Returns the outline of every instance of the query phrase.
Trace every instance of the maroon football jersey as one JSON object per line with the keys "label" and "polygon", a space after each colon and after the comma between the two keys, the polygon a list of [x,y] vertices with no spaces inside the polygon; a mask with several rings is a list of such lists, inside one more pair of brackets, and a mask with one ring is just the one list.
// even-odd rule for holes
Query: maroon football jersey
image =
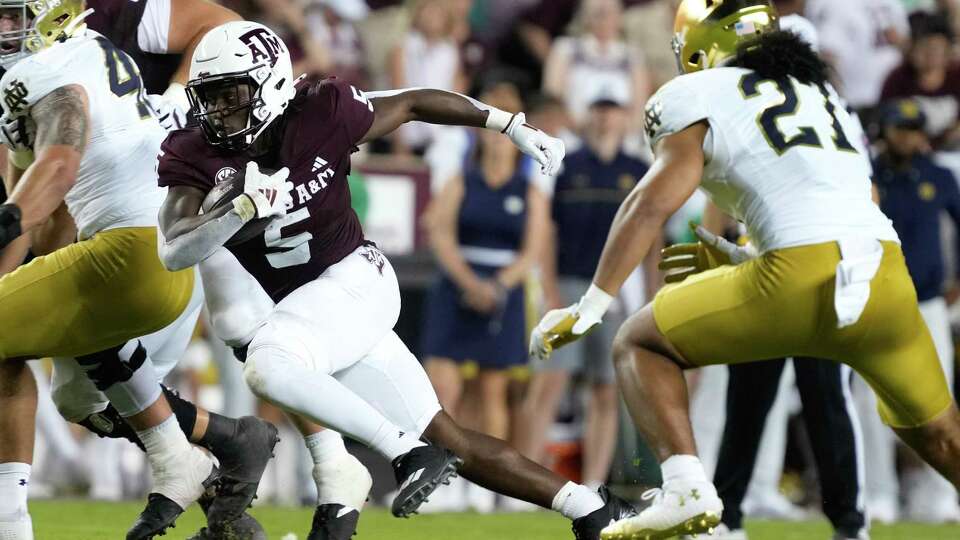
{"label": "maroon football jersey", "polygon": [[[350,170],[350,156],[374,120],[373,108],[364,95],[348,84],[333,78],[316,83],[301,83],[297,88],[297,94],[282,119],[282,139],[278,149],[267,156],[256,159],[262,170],[289,167],[289,179],[294,185],[292,206],[288,206],[286,215],[273,221],[262,236],[229,248],[245,269],[255,277],[273,299],[277,302],[302,285],[317,278],[325,269],[341,260],[364,242],[361,224],[352,208],[347,179]],[[161,147],[158,169],[160,187],[186,185],[209,191],[213,185],[237,171],[244,171],[251,158],[244,153],[222,150],[207,143],[200,127],[171,132]]]}

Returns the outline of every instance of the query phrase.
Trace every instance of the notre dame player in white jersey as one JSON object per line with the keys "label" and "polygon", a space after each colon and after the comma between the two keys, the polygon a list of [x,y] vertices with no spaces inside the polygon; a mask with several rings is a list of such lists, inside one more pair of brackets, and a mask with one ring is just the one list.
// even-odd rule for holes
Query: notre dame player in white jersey
{"label": "notre dame player in white jersey", "polygon": [[[38,230],[64,201],[78,231],[78,242],[36,259],[0,279],[0,414],[0,536],[17,540],[33,538],[25,499],[32,457],[36,388],[23,360],[48,356],[73,356],[136,432],[150,459],[154,475],[154,490],[145,512],[128,535],[128,539],[150,538],[168,526],[219,474],[210,458],[190,445],[177,423],[149,365],[147,353],[138,338],[170,326],[182,317],[192,298],[196,300],[193,272],[168,272],[157,258],[156,223],[164,192],[156,187],[154,165],[157,148],[165,135],[145,100],[139,72],[129,57],[100,35],[85,29],[84,18],[89,12],[81,0],[43,0],[31,2],[4,1],[0,9],[0,59],[5,71],[0,83],[5,145],[14,150],[6,180],[14,188],[6,204],[0,205],[0,249]],[[245,447],[243,452],[265,455],[264,466],[271,450],[257,444]],[[275,444],[275,432],[267,431],[266,445]]]}
{"label": "notre dame player in white jersey", "polygon": [[696,454],[682,370],[713,364],[728,364],[794,356],[808,356],[846,362],[863,376],[877,394],[881,416],[920,455],[956,485],[960,486],[960,419],[917,302],[895,230],[871,199],[870,167],[866,155],[853,134],[854,124],[827,80],[827,68],[810,47],[791,33],[779,31],[776,12],[767,0],[683,0],[677,14],[674,45],[683,75],[666,84],[647,104],[646,127],[657,159],[648,174],[623,204],[612,227],[592,285],[577,305],[547,313],[532,336],[531,352],[544,359],[552,349],[579,338],[600,320],[625,279],[644,257],[663,224],[697,188],[703,188],[722,210],[744,222],[760,254],[748,260],[734,247],[705,235],[685,265],[702,271],[666,288],[622,326],[613,347],[618,381],[636,425],[662,462],[663,486],[646,494],[653,504],[637,516],[612,524],[601,533],[604,539],[655,539],[712,531],[724,509]]}

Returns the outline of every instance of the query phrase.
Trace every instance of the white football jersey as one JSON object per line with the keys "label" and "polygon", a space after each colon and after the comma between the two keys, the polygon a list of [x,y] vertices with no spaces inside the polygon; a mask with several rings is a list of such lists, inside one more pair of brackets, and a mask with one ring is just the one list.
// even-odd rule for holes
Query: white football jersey
{"label": "white football jersey", "polygon": [[80,239],[86,239],[101,230],[121,227],[156,226],[158,210],[165,196],[165,190],[157,185],[155,167],[156,157],[165,134],[147,103],[137,67],[128,56],[99,34],[89,31],[82,35],[54,45],[20,61],[0,79],[3,115],[12,118],[24,117],[31,123],[30,110],[41,99],[56,89],[76,84],[84,88],[90,106],[89,140],[82,158],[77,181],[64,198],[77,227]]}
{"label": "white football jersey", "polygon": [[853,237],[899,241],[891,223],[872,200],[871,167],[859,125],[842,106],[832,86],[805,85],[792,78],[785,83],[764,79],[753,71],[740,68],[716,68],[677,77],[662,87],[648,103],[645,124],[653,148],[662,138],[704,120],[710,124],[704,146],[706,161],[701,186],[721,209],[744,223],[754,244],[761,251],[840,240]]}

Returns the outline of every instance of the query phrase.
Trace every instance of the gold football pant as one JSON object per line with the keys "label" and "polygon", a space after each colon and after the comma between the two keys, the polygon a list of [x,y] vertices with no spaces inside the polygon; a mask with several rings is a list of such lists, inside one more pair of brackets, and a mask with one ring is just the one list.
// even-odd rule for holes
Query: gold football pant
{"label": "gold football pant", "polygon": [[176,272],[167,272],[158,258],[156,227],[109,229],[108,230],[39,258],[0,278],[0,359],[58,356],[72,357],[94,353],[156,331],[173,322],[186,306],[192,293],[194,274],[192,269]]}
{"label": "gold football pant", "polygon": [[884,254],[879,268],[871,283],[871,296],[858,322],[839,330],[834,305],[835,273],[840,257],[839,246],[833,242],[772,251],[737,266],[725,266],[691,277],[678,284],[665,287],[654,300],[654,316],[659,330],[691,365],[731,364],[794,356],[825,358],[848,364],[868,382],[877,395],[880,413],[885,422],[895,428],[913,428],[927,423],[951,406],[952,400],[934,345],[917,305],[916,293],[899,246],[891,242],[883,242]]}

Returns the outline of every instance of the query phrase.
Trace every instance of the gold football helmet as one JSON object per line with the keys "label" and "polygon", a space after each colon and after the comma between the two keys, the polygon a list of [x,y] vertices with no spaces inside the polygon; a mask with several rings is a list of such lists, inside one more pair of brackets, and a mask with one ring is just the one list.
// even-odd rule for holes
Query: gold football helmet
{"label": "gold football helmet", "polygon": [[778,30],[779,24],[777,12],[769,0],[683,0],[676,15],[672,47],[681,73],[689,73],[715,67],[734,55],[741,43],[754,39],[762,33]]}
{"label": "gold football helmet", "polygon": [[8,69],[23,57],[80,33],[87,27],[83,20],[94,10],[86,8],[85,0],[0,0],[0,14],[18,20],[17,26],[13,30],[0,31],[0,65]]}

